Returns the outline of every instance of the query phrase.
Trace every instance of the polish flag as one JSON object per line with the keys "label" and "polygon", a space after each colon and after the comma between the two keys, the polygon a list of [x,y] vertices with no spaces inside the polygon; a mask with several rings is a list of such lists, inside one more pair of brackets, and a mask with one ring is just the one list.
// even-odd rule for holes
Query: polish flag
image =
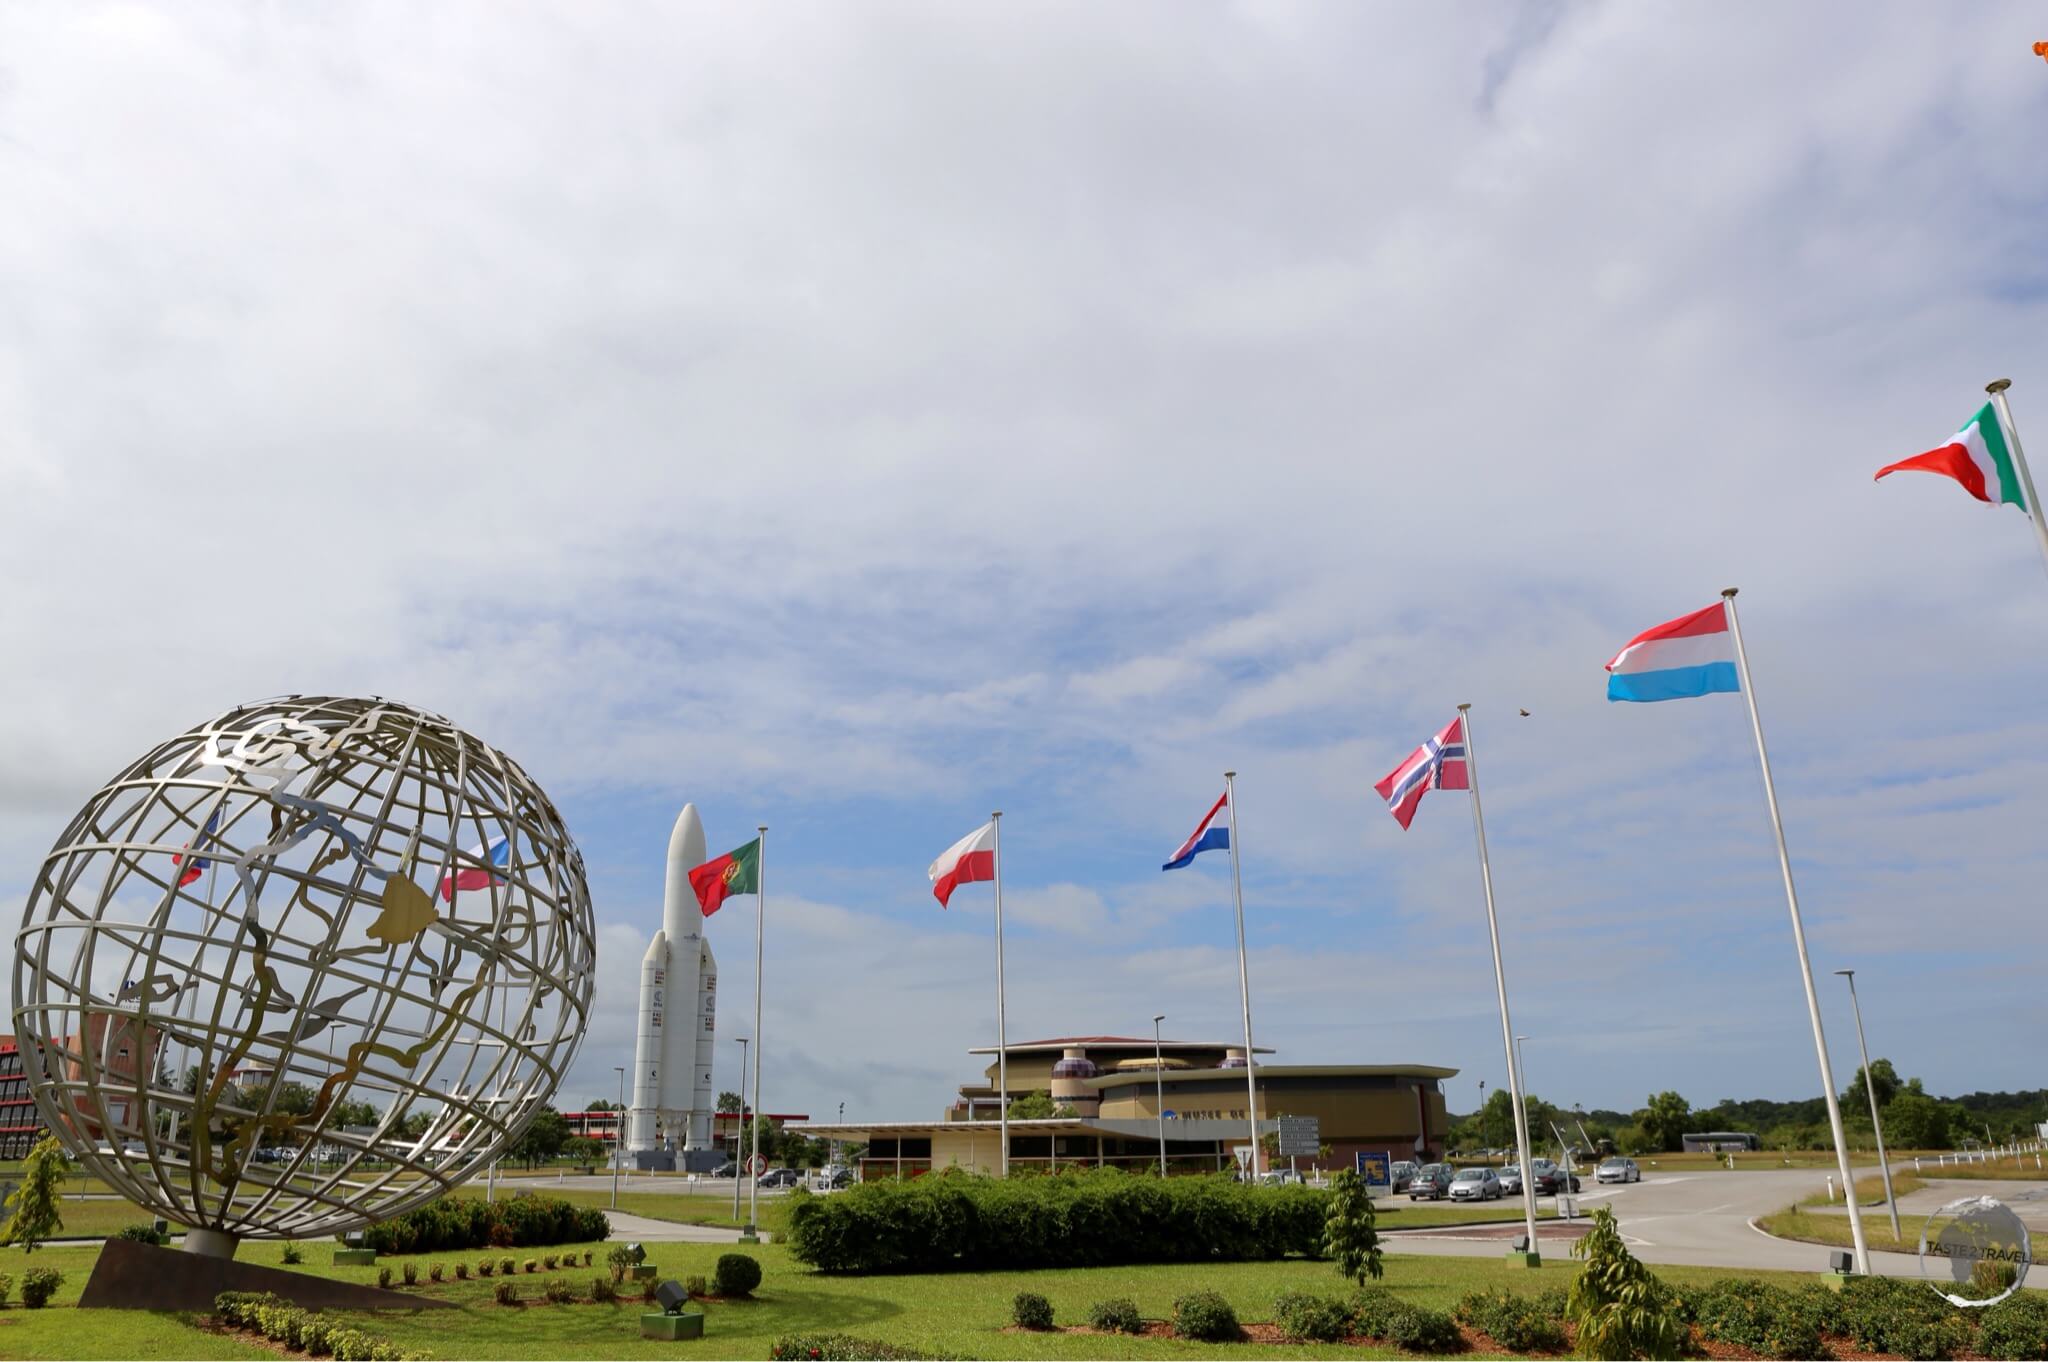
{"label": "polish flag", "polygon": [[991,881],[995,876],[995,823],[991,821],[954,844],[930,866],[928,872],[935,896],[944,908],[955,886],[965,883]]}

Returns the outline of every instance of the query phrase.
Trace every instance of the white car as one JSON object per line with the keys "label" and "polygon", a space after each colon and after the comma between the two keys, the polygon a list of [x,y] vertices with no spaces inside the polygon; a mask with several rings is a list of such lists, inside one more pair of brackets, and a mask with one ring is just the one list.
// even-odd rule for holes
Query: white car
{"label": "white car", "polygon": [[1485,1200],[1498,1199],[1503,1195],[1499,1179],[1490,1168],[1478,1167],[1461,1169],[1453,1176],[1449,1188],[1450,1200]]}
{"label": "white car", "polygon": [[1621,1183],[1632,1183],[1640,1181],[1640,1171],[1635,1161],[1625,1157],[1613,1157],[1602,1161],[1598,1166],[1595,1179],[1600,1183],[1616,1182]]}

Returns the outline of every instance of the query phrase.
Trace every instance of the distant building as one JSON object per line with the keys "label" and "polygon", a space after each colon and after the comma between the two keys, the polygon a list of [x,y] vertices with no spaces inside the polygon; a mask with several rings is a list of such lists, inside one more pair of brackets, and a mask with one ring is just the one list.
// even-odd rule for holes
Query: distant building
{"label": "distant building", "polygon": [[[1009,1098],[1043,1092],[1063,1114],[1047,1119],[1009,1121],[1011,1169],[1114,1166],[1140,1170],[1158,1165],[1162,1114],[1168,1165],[1183,1172],[1219,1171],[1235,1166],[1235,1151],[1249,1140],[1244,1050],[1226,1043],[1159,1041],[1148,1037],[1078,1036],[1012,1044],[1007,1052]],[[1300,1159],[1300,1167],[1349,1168],[1359,1152],[1387,1152],[1395,1158],[1440,1157],[1449,1126],[1440,1084],[1458,1070],[1424,1065],[1275,1065],[1261,1062],[1256,1073],[1260,1132],[1272,1134],[1277,1116],[1315,1117],[1325,1154]],[[801,1134],[867,1144],[860,1177],[914,1176],[949,1166],[991,1173],[1001,1162],[997,1064],[991,1062],[982,1081],[963,1085],[939,1121],[827,1124],[801,1127]],[[969,1053],[994,1056],[993,1046]]]}
{"label": "distant building", "polygon": [[1682,1147],[1685,1152],[1710,1152],[1753,1151],[1762,1148],[1758,1134],[1746,1132],[1707,1132],[1683,1134]]}
{"label": "distant building", "polygon": [[29,1092],[21,1054],[14,1036],[0,1036],[0,1159],[19,1159],[25,1156],[46,1132],[46,1128]]}

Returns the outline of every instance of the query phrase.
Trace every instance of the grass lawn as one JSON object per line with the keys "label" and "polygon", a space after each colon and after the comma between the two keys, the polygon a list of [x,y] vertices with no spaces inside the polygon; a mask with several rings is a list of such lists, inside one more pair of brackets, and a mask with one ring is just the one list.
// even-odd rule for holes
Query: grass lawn
{"label": "grass lawn", "polygon": [[[1350,1289],[1329,1264],[1303,1261],[901,1276],[829,1277],[810,1272],[774,1244],[755,1250],[766,1274],[754,1302],[710,1303],[702,1343],[658,1343],[638,1338],[639,1303],[497,1306],[491,1299],[496,1279],[423,1285],[420,1292],[460,1303],[460,1311],[364,1313],[358,1326],[439,1359],[657,1356],[764,1357],[774,1336],[791,1331],[841,1331],[965,1357],[1380,1357],[1396,1353],[1335,1346],[1206,1345],[1163,1339],[1003,1332],[1017,1291],[1036,1290],[1051,1299],[1059,1324],[1080,1323],[1090,1302],[1110,1296],[1130,1297],[1146,1317],[1166,1317],[1176,1296],[1203,1287],[1224,1293],[1247,1322],[1269,1320],[1274,1296],[1289,1289],[1342,1294]],[[34,1264],[62,1268],[68,1279],[50,1310],[0,1310],[0,1356],[29,1359],[274,1357],[276,1353],[206,1331],[196,1317],[74,1309],[96,1249],[60,1247],[38,1251]],[[1448,1310],[1465,1291],[1498,1285],[1525,1292],[1569,1284],[1577,1268],[1567,1257],[1533,1271],[1508,1267],[1502,1260],[1388,1255],[1385,1285],[1413,1302]],[[662,1244],[652,1250],[663,1277],[710,1274],[723,1246]],[[373,1284],[375,1268],[332,1268],[326,1245],[308,1245],[304,1270]],[[571,1281],[585,1295],[598,1268],[516,1275],[523,1296],[536,1297],[550,1275]],[[1681,1285],[1735,1275],[1716,1269],[1659,1268],[1659,1276]],[[281,1245],[250,1242],[241,1253],[248,1260],[278,1266]],[[0,1250],[0,1270],[20,1276],[23,1254]],[[422,1272],[433,1262],[452,1267],[458,1254],[427,1254],[414,1257]],[[1792,1282],[1809,1279],[1805,1274],[1738,1274]],[[474,1267],[480,1250],[458,1255]]]}
{"label": "grass lawn", "polygon": [[[1850,1222],[1845,1214],[1811,1214],[1802,1209],[1793,1208],[1759,1217],[1756,1223],[1770,1233],[1780,1237],[1836,1247],[1851,1247],[1853,1242]],[[1928,1217],[1921,1215],[1900,1215],[1901,1240],[1891,1235],[1888,1214],[1866,1214],[1862,1217],[1866,1240],[1872,1251],[1918,1252],[1920,1236]]]}
{"label": "grass lawn", "polygon": [[[1881,1207],[1885,1204],[1884,1181],[1881,1174],[1859,1177],[1856,1181],[1856,1189],[1859,1205],[1865,1207]],[[1895,1168],[1892,1175],[1893,1193],[1901,1198],[1920,1189],[1926,1184],[1909,1168],[1902,1171]],[[1799,1204],[1804,1207],[1819,1207],[1840,1203],[1824,1189],[1802,1200]]]}

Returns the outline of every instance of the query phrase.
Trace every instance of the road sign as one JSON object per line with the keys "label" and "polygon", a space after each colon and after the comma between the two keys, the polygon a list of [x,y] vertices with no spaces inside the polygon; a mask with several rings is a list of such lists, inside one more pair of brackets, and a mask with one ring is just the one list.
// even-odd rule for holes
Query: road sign
{"label": "road sign", "polygon": [[753,1175],[757,1177],[766,1172],[768,1167],[768,1161],[765,1155],[754,1154],[749,1162],[749,1168]]}
{"label": "road sign", "polygon": [[1253,1151],[1250,1145],[1237,1145],[1232,1149],[1238,1168],[1241,1173],[1248,1169],[1251,1162]]}
{"label": "road sign", "polygon": [[1391,1168],[1391,1154],[1386,1151],[1358,1151],[1355,1155],[1355,1168],[1371,1193],[1392,1192]]}
{"label": "road sign", "polygon": [[1316,1157],[1320,1148],[1319,1119],[1315,1117],[1299,1117],[1283,1116],[1278,1118],[1278,1152],[1281,1157]]}

